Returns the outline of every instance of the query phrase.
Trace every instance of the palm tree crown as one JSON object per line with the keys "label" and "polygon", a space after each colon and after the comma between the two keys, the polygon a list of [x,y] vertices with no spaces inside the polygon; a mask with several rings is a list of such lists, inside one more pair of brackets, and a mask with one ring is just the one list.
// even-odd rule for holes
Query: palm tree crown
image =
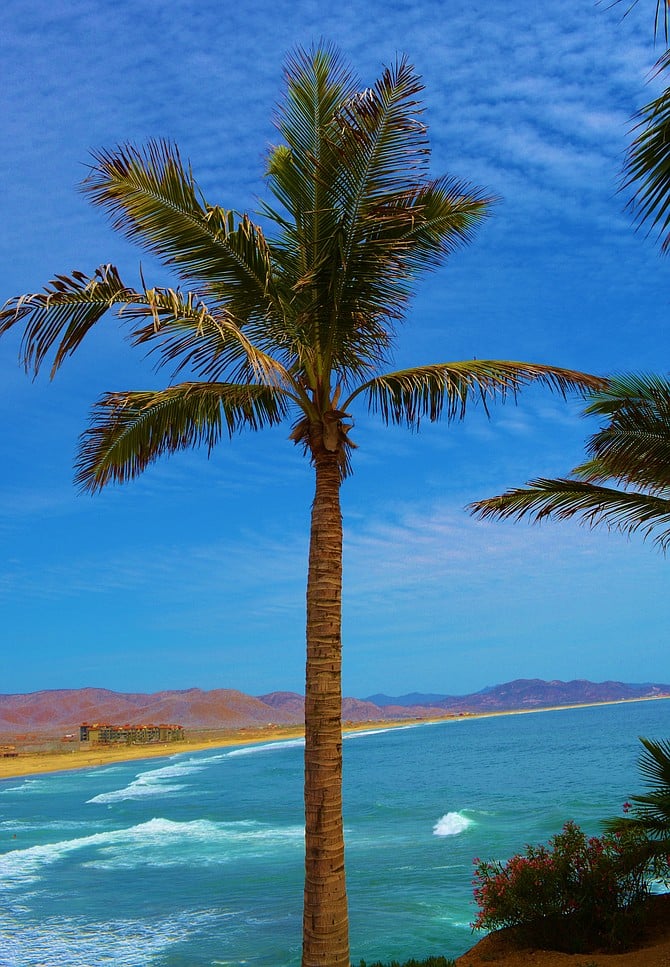
{"label": "palm tree crown", "polygon": [[391,357],[396,326],[403,318],[416,276],[437,266],[472,237],[493,200],[484,192],[452,178],[429,177],[429,149],[419,96],[423,85],[405,58],[388,67],[372,87],[362,89],[334,49],[323,47],[294,53],[286,68],[286,93],[276,121],[281,142],[269,152],[266,175],[273,202],[261,205],[262,225],[272,226],[272,237],[248,216],[207,203],[175,146],[162,141],[98,152],[82,190],[111,216],[113,227],[157,256],[180,280],[177,288],[126,285],[116,267],[104,264],[91,275],[58,276],[40,292],[11,299],[0,313],[0,334],[21,323],[24,327],[20,355],[26,368],[37,372],[50,356],[53,374],[110,309],[128,324],[131,343],[151,350],[159,366],[170,369],[171,383],[163,390],[106,393],[94,407],[91,427],[83,434],[77,461],[77,480],[87,491],[133,478],[160,455],[203,443],[210,450],[224,435],[292,420],[291,439],[308,454],[315,471],[307,594],[306,733],[305,768],[306,856],[303,965],[349,966],[341,792],[341,595],[342,529],[339,488],[351,469],[350,411],[360,403],[387,422],[418,428],[423,419],[462,419],[468,402],[512,395],[524,384],[537,381],[561,392],[602,385],[595,377],[544,365],[486,360],[433,364],[384,373]]}
{"label": "palm tree crown", "polygon": [[257,429],[295,414],[294,440],[309,446],[308,427],[320,424],[328,444],[339,449],[345,474],[350,443],[342,424],[345,410],[357,395],[387,421],[417,426],[423,417],[460,416],[469,397],[511,393],[536,378],[562,391],[575,384],[575,374],[547,367],[483,361],[425,366],[379,376],[379,369],[390,359],[395,324],[403,318],[414,278],[422,270],[434,268],[475,233],[493,199],[453,178],[428,179],[429,149],[416,98],[423,86],[405,59],[385,71],[374,88],[362,91],[332,49],[298,52],[287,66],[287,95],[277,126],[285,141],[269,153],[266,181],[278,204],[263,204],[262,213],[278,230],[272,242],[249,217],[207,203],[176,147],[164,141],[98,152],[83,189],[93,203],[111,214],[113,227],[152,252],[175,272],[186,289],[126,286],[114,265],[102,265],[90,277],[80,272],[58,276],[41,292],[8,301],[0,314],[0,334],[22,321],[26,322],[21,353],[26,368],[37,372],[52,352],[52,375],[110,308],[130,324],[130,342],[149,347],[160,365],[198,378],[157,392],[106,394],[95,408],[92,428],[84,437],[78,461],[78,481],[89,490],[132,478],[163,453],[205,442],[210,449],[225,431]]}
{"label": "palm tree crown", "polygon": [[472,503],[471,510],[481,518],[529,518],[537,522],[548,517],[563,519],[576,517],[591,525],[604,524],[628,534],[640,531],[644,538],[654,536],[655,543],[665,549],[670,542],[670,380],[652,375],[630,375],[612,379],[607,387],[594,393],[584,413],[606,417],[608,422],[591,437],[587,445],[588,460],[573,470],[570,478],[539,478],[530,482],[527,487],[512,489],[501,495]]}

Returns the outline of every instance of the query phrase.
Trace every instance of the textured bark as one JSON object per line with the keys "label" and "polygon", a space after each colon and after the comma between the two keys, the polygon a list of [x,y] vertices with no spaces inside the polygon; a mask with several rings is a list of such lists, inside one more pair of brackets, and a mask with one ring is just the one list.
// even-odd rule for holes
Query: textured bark
{"label": "textured bark", "polygon": [[312,511],[307,599],[307,649],[305,717],[305,833],[306,839],[302,967],[349,967],[348,916],[345,878],[342,804],[341,657],[342,519],[340,505],[340,473],[337,454],[317,445],[313,450],[313,460],[316,471],[316,491]]}

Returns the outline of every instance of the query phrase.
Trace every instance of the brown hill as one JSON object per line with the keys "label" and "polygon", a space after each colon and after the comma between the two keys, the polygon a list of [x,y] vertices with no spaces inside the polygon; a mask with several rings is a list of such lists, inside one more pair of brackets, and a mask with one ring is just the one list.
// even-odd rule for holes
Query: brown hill
{"label": "brown hill", "polygon": [[[371,701],[345,697],[342,702],[342,717],[344,722],[390,721],[414,718],[426,718],[439,716],[443,710],[425,705],[407,706],[393,705],[381,706]],[[259,699],[279,712],[294,716],[294,722],[302,722],[304,718],[304,697],[298,693],[290,692],[274,692],[259,696]]]}
{"label": "brown hill", "polygon": [[[73,732],[82,722],[106,722],[118,724],[175,723],[190,729],[231,729],[272,724],[290,725],[303,723],[304,697],[294,692],[275,692],[255,697],[230,689],[201,690],[197,688],[153,693],[121,693],[99,688],[42,691],[26,694],[0,695],[0,734]],[[343,720],[357,722],[426,718],[465,712],[490,712],[531,709],[670,695],[670,686],[657,684],[633,685],[616,682],[595,683],[579,680],[568,682],[519,679],[463,697],[413,694],[396,698],[380,695],[365,699],[347,698],[343,699]]]}
{"label": "brown hill", "polygon": [[258,696],[260,701],[274,709],[293,716],[296,722],[304,720],[304,696],[294,692],[279,691]]}
{"label": "brown hill", "polygon": [[455,702],[451,699],[449,707],[456,708],[463,702],[467,703],[468,708],[476,707],[482,710],[506,710],[535,708],[629,700],[662,695],[670,695],[670,685],[650,684],[629,684],[613,681],[595,683],[585,680],[574,680],[567,682],[556,680],[547,682],[537,679],[519,679],[512,682],[496,686]]}
{"label": "brown hill", "polygon": [[151,694],[119,693],[104,689],[84,688],[85,689],[43,691],[22,695],[0,695],[0,733],[70,731],[84,722],[106,722],[119,724],[162,723],[178,723],[187,728],[237,728],[245,726],[275,724],[290,724],[301,720],[278,709],[272,709],[258,699],[235,690],[219,689],[206,692],[196,688],[180,691],[165,691]]}
{"label": "brown hill", "polygon": [[487,688],[467,696],[427,695],[416,693],[395,697],[379,694],[370,696],[367,700],[387,709],[400,706],[410,714],[419,706],[448,711],[490,712],[545,708],[666,696],[670,696],[670,684],[629,684],[613,681],[595,683],[585,680],[574,680],[567,682],[555,680],[549,682],[538,679],[518,679],[513,681]]}

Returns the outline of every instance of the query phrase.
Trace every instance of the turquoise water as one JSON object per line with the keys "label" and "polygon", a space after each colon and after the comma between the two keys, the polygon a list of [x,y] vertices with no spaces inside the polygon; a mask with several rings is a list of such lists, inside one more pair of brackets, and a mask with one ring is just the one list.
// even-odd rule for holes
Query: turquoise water
{"label": "turquoise water", "polygon": [[[270,967],[299,964],[302,890],[302,746],[297,740],[267,745],[182,755],[82,771],[0,782],[0,967],[220,967],[225,964]],[[636,769],[640,735],[663,739],[670,734],[670,701],[661,701],[491,718],[358,733],[345,740],[345,814],[353,960],[402,959],[440,953],[455,957],[473,944],[472,858],[505,858],[529,842],[544,841],[571,818],[595,834],[600,818],[619,812],[625,798],[641,788]]]}

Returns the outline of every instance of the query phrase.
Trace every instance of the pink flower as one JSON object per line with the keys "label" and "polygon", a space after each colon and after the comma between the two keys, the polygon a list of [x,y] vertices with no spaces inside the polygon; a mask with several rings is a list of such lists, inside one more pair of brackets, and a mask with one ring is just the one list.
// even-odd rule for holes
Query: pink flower
{"label": "pink flower", "polygon": [[628,813],[631,809],[631,803],[627,801],[623,803],[623,811],[624,813]]}

